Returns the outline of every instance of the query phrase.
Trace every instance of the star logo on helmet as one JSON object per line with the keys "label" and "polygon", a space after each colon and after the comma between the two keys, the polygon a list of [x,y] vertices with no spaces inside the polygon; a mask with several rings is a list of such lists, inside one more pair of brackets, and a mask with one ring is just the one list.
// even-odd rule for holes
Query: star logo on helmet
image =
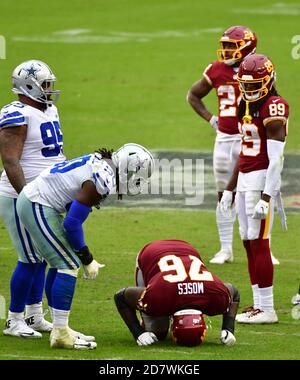
{"label": "star logo on helmet", "polygon": [[40,71],[40,69],[38,69],[34,68],[33,64],[29,69],[25,69],[26,73],[27,71],[27,75],[26,79],[31,76],[35,78],[36,80],[36,72]]}

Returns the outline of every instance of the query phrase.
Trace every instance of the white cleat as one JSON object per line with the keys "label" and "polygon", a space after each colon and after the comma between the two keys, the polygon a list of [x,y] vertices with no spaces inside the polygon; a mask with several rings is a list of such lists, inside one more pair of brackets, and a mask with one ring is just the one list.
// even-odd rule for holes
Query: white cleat
{"label": "white cleat", "polygon": [[42,334],[36,331],[27,325],[24,319],[11,319],[6,321],[5,329],[3,330],[3,334],[7,336],[12,336],[24,338],[29,339],[37,339],[42,338]]}
{"label": "white cleat", "polygon": [[53,329],[50,336],[50,347],[55,348],[65,348],[70,349],[87,350],[91,350],[96,348],[98,343],[94,342],[88,342],[84,340],[74,336],[71,329],[68,327],[64,327],[62,328],[53,328]]}
{"label": "white cleat", "polygon": [[222,344],[229,346],[231,346],[235,344],[236,343],[236,339],[235,337],[230,331],[226,330],[222,330],[220,339]]}
{"label": "white cleat", "polygon": [[264,311],[257,309],[246,318],[242,321],[240,319],[239,323],[254,324],[271,324],[278,323],[278,319],[277,315],[275,311],[270,312]]}
{"label": "white cleat", "polygon": [[300,305],[300,294],[295,294],[297,295],[293,296],[291,302],[294,306],[299,305]]}
{"label": "white cleat", "polygon": [[254,306],[250,306],[246,308],[242,311],[242,313],[236,315],[235,320],[239,323],[243,323],[243,320],[247,320],[247,318],[256,310],[252,307]]}
{"label": "white cleat", "polygon": [[80,332],[78,332],[74,330],[69,327],[69,329],[74,336],[80,339],[82,339],[88,342],[95,342],[95,337],[93,336],[88,336]]}
{"label": "white cleat", "polygon": [[28,326],[37,331],[42,332],[51,332],[53,328],[53,324],[46,320],[45,319],[43,314],[38,314],[36,315],[32,315],[26,318],[25,321]]}
{"label": "white cleat", "polygon": [[280,263],[278,259],[274,256],[273,256],[272,252],[271,254],[272,264],[275,265],[280,265]]}
{"label": "white cleat", "polygon": [[213,264],[223,264],[226,262],[233,262],[233,255],[231,250],[227,249],[222,249],[217,253],[215,255],[209,262]]}

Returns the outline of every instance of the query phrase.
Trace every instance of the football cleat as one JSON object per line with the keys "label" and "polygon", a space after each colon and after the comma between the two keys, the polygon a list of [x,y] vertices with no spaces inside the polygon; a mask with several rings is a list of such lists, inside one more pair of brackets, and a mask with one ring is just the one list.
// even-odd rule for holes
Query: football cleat
{"label": "football cleat", "polygon": [[24,338],[29,339],[37,339],[42,338],[42,334],[36,331],[27,325],[24,319],[11,319],[6,321],[5,329],[3,330],[3,334],[7,336],[12,336]]}
{"label": "football cleat", "polygon": [[258,309],[254,310],[249,316],[241,321],[240,319],[237,323],[254,324],[271,324],[278,323],[278,319],[277,315],[275,311],[269,312]]}
{"label": "football cleat", "polygon": [[80,350],[89,350],[94,349],[98,346],[96,342],[88,342],[84,340],[74,336],[71,329],[68,327],[63,327],[61,328],[53,328],[53,329],[50,336],[50,347],[55,348],[77,349]]}
{"label": "football cleat", "polygon": [[223,264],[226,262],[233,262],[233,254],[231,250],[227,249],[221,249],[220,251],[215,254],[215,255],[209,262],[213,264]]}
{"label": "football cleat", "polygon": [[244,323],[239,321],[241,321],[248,317],[251,313],[252,314],[255,310],[253,306],[251,306],[244,308],[242,311],[242,313],[236,315],[235,319],[237,322]]}
{"label": "football cleat", "polygon": [[229,346],[231,346],[235,344],[236,343],[236,339],[235,337],[230,331],[226,330],[222,330],[220,339],[222,344]]}
{"label": "football cleat", "polygon": [[298,304],[297,304],[293,307],[291,312],[292,318],[296,320],[300,319],[300,303]]}
{"label": "football cleat", "polygon": [[36,314],[38,315],[33,315],[26,318],[25,321],[27,325],[36,331],[43,332],[51,332],[53,328],[53,324],[45,319],[43,315],[44,314]]}
{"label": "football cleat", "polygon": [[294,306],[299,305],[300,305],[300,294],[295,294],[297,295],[293,296],[291,302]]}
{"label": "football cleat", "polygon": [[80,339],[84,340],[88,342],[95,342],[95,337],[93,336],[88,336],[80,332],[78,332],[74,330],[69,327],[70,332],[76,337]]}

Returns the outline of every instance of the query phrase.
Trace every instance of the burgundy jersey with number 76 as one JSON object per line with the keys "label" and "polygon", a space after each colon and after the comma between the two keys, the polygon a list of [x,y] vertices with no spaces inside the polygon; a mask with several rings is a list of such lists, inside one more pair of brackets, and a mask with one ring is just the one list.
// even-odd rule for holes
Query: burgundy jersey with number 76
{"label": "burgundy jersey with number 76", "polygon": [[188,243],[180,240],[159,240],[151,243],[143,248],[138,257],[138,266],[142,272],[145,283],[146,289],[139,301],[139,309],[147,314],[151,316],[172,316],[176,311],[188,308],[197,309],[208,315],[215,315],[222,314],[226,311],[230,304],[231,300],[229,291],[222,281],[206,269],[197,250]]}

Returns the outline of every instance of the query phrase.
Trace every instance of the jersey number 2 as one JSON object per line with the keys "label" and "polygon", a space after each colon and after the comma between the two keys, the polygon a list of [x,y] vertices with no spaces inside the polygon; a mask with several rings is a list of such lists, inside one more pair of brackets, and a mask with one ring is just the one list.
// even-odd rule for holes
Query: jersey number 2
{"label": "jersey number 2", "polygon": [[41,124],[40,127],[41,134],[42,140],[44,144],[46,147],[41,150],[42,155],[45,157],[53,157],[58,156],[61,152],[62,151],[63,139],[62,134],[60,129],[60,125],[58,121],[55,121],[51,122],[46,122]]}
{"label": "jersey number 2", "polygon": [[204,266],[201,260],[195,256],[189,255],[191,262],[189,273],[186,272],[186,269],[181,259],[174,255],[168,255],[161,258],[158,263],[161,272],[174,271],[177,273],[175,274],[168,274],[163,277],[165,281],[172,283],[178,282],[182,282],[188,277],[193,281],[214,281],[212,274],[208,271],[204,270],[201,270],[201,266]]}
{"label": "jersey number 2", "polygon": [[[219,101],[219,116],[222,117],[235,117],[236,115],[236,99],[235,90],[234,86],[230,85],[220,85],[217,90],[217,94],[220,100]],[[226,95],[228,96],[223,96]]]}

